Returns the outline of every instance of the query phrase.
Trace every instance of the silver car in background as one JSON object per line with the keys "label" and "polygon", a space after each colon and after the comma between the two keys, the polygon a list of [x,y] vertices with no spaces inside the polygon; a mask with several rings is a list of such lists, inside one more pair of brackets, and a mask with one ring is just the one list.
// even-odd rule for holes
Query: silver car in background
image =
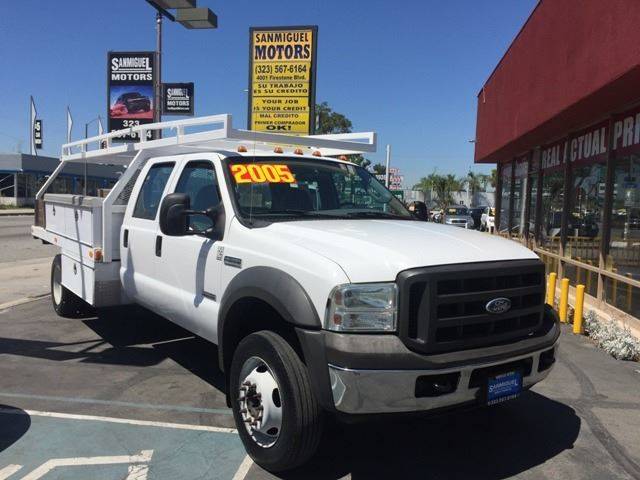
{"label": "silver car in background", "polygon": [[444,224],[449,225],[470,229],[474,229],[475,223],[469,212],[467,207],[463,205],[458,206],[453,206],[447,207],[444,211]]}

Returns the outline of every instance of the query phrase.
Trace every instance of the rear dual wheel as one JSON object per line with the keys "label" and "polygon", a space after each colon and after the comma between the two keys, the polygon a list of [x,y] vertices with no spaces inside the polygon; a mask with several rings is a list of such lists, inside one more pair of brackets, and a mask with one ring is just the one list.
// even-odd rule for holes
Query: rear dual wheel
{"label": "rear dual wheel", "polygon": [[54,257],[51,270],[51,296],[54,309],[59,316],[70,318],[76,318],[86,314],[89,309],[89,305],[83,300],[68,289],[62,283],[62,272],[61,253]]}
{"label": "rear dual wheel", "polygon": [[240,437],[247,451],[256,463],[270,471],[283,471],[297,467],[313,456],[319,444],[323,424],[321,410],[312,391],[306,367],[290,344],[274,332],[262,331],[250,335],[243,339],[235,351],[231,367],[230,389],[234,417]]}

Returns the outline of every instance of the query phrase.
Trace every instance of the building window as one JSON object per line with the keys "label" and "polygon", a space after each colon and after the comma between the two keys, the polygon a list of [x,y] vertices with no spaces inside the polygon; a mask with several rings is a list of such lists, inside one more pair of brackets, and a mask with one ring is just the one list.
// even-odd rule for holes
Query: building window
{"label": "building window", "polygon": [[527,199],[528,177],[527,179],[528,163],[525,159],[525,161],[516,162],[516,167],[513,192],[514,196],[512,219],[512,226],[511,235],[517,237],[522,237],[524,234],[525,216],[525,206]]}
{"label": "building window", "polygon": [[0,173],[0,197],[14,197],[15,177],[13,173]]}
{"label": "building window", "polygon": [[564,181],[562,168],[551,171],[545,171],[543,175],[542,194],[541,243],[541,247],[556,254],[559,250],[561,235],[560,236],[563,201],[563,183]]}
{"label": "building window", "polygon": [[575,167],[572,173],[571,189],[568,193],[570,202],[567,224],[567,238],[564,253],[567,256],[591,265],[597,266],[599,262],[599,250],[602,231],[603,206],[605,197],[606,165],[603,161]]}
{"label": "building window", "polygon": [[610,236],[609,253],[606,260],[606,268],[624,276],[635,279],[640,279],[640,155],[630,155],[619,159],[615,162],[611,224],[610,229]]}
{"label": "building window", "polygon": [[509,218],[510,213],[509,204],[511,192],[512,163],[508,163],[503,165],[501,174],[502,178],[501,206],[500,213],[500,224],[498,227],[498,232],[507,232],[508,228]]}

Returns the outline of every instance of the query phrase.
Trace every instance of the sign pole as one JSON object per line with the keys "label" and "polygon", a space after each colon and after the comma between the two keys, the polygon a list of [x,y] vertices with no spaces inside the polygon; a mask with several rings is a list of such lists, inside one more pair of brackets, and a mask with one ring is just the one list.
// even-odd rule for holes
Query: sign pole
{"label": "sign pole", "polygon": [[389,144],[387,144],[386,147],[386,165],[385,172],[386,176],[385,181],[385,185],[388,189],[389,188],[390,184],[390,164],[391,148]]}
{"label": "sign pole", "polygon": [[[154,122],[161,122],[161,90],[162,86],[161,73],[162,45],[162,13],[158,10],[156,13],[156,74],[154,77],[154,106],[153,104],[154,112]],[[158,138],[162,138],[162,130],[157,130]]]}

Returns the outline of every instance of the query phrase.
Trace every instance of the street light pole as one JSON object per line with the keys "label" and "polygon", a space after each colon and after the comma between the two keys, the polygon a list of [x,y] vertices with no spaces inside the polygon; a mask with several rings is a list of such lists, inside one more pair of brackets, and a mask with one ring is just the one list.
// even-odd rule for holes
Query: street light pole
{"label": "street light pole", "polygon": [[[196,0],[146,0],[146,2],[156,10],[156,46],[155,57],[154,94],[154,122],[160,122],[162,115],[162,31],[163,16],[167,18],[172,22],[177,22],[189,29],[213,29],[217,28],[217,17],[209,8],[195,8]],[[170,13],[167,9],[177,10],[177,17]],[[158,139],[162,137],[162,130],[157,130]]]}
{"label": "street light pole", "polygon": [[[162,20],[163,14],[158,10],[156,13],[156,51],[155,55],[156,59],[156,74],[154,77],[154,83],[155,81],[154,90],[155,95],[154,102],[154,122],[161,122],[161,110],[162,94],[161,90],[162,86],[161,76],[162,68],[161,70],[162,54]],[[158,138],[162,138],[162,130],[157,131]]]}
{"label": "street light pole", "polygon": [[386,150],[386,154],[385,181],[385,185],[388,189],[390,186],[390,166],[391,150],[391,146],[387,143]]}

